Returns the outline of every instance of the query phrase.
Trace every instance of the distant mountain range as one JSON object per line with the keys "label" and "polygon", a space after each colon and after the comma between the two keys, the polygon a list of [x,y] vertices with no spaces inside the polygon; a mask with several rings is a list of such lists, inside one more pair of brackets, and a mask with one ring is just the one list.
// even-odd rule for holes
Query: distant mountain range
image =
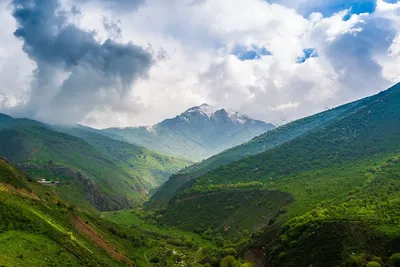
{"label": "distant mountain range", "polygon": [[103,131],[114,135],[113,137],[124,141],[142,146],[154,151],[195,161],[202,160],[232,147],[236,146],[248,141],[257,136],[275,128],[274,124],[252,119],[245,115],[232,110],[220,109],[214,107],[203,103],[202,105],[193,107],[172,119],[167,119],[153,126],[148,126],[121,128],[108,128]]}

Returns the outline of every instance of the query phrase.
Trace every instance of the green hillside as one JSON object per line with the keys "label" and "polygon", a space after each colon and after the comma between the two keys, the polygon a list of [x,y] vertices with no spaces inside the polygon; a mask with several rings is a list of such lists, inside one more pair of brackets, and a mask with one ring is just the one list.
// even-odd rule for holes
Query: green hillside
{"label": "green hillside", "polygon": [[[269,255],[268,262],[275,262],[275,266],[299,266],[297,260],[302,257],[301,266],[334,266],[344,264],[353,256],[359,260],[361,265],[370,258],[362,259],[362,254],[380,256],[385,263],[388,259],[389,254],[399,250],[397,243],[399,239],[400,220],[398,210],[400,210],[398,160],[400,149],[400,84],[373,97],[365,99],[346,110],[343,114],[316,128],[290,141],[259,154],[220,167],[200,177],[184,188],[170,203],[167,208],[160,211],[165,223],[187,229],[202,231],[222,232],[225,236],[235,238],[236,232],[247,231],[252,234],[257,248],[264,247]],[[280,192],[288,201],[283,203],[274,198],[272,192]],[[232,196],[239,195],[235,201],[217,201],[226,195]],[[382,240],[382,249],[367,243]],[[327,256],[335,258],[335,263],[324,265]],[[277,233],[279,238],[272,246],[266,246],[274,238]],[[363,238],[358,237],[352,228],[371,235],[360,234]],[[208,218],[217,218],[221,223],[217,224]],[[187,219],[186,213],[197,208]],[[329,254],[330,246],[334,246],[336,250]],[[344,233],[327,235],[330,231],[336,233],[342,231]],[[304,255],[305,251],[310,251],[309,255]],[[237,192],[241,192],[248,197],[242,196]],[[327,230],[325,234],[318,232]],[[247,219],[246,224],[240,223]],[[250,198],[251,203],[245,202]],[[222,212],[222,219],[218,219]]]}
{"label": "green hillside", "polygon": [[305,266],[311,264],[315,266],[337,266],[344,263],[350,266],[364,266],[373,260],[382,264],[390,262],[390,257],[395,253],[400,251],[400,153],[376,165],[364,173],[365,178],[363,184],[348,191],[348,195],[339,200],[321,204],[305,214],[291,219],[283,226],[274,242],[270,243],[269,235],[271,231],[266,229],[265,234],[256,240],[259,247],[269,244],[270,248],[266,251],[272,262],[279,266]]}
{"label": "green hillside", "polygon": [[347,111],[357,106],[362,105],[362,101],[356,101],[306,118],[298,120],[277,128],[255,138],[248,142],[225,151],[200,162],[190,166],[171,176],[166,183],[161,186],[151,198],[149,202],[147,203],[149,207],[156,207],[167,204],[170,199],[175,195],[180,188],[189,182],[221,166],[265,151],[271,149],[305,134],[310,131],[325,124],[338,117],[345,115]]}
{"label": "green hillside", "polygon": [[[400,254],[400,84],[374,96],[294,122],[224,153],[248,149],[249,153],[260,153],[243,157],[204,173],[198,171],[196,179],[189,179],[169,199],[168,205],[152,210],[142,210],[140,206],[133,210],[98,212],[93,205],[102,210],[130,207],[130,200],[140,201],[143,197],[138,193],[164,178],[150,180],[151,170],[168,171],[187,162],[164,157],[136,146],[111,139],[90,129],[80,127],[55,130],[44,124],[28,120],[15,120],[6,116],[0,116],[0,152],[28,173],[28,178],[5,160],[0,160],[0,266],[47,266],[50,258],[56,258],[53,264],[57,266],[238,266],[273,266],[329,266],[398,266]],[[60,180],[61,184],[39,185],[36,178],[45,178],[51,181]],[[179,174],[194,172],[199,165],[183,169]],[[142,172],[143,177],[133,175],[133,171]]]}
{"label": "green hillside", "polygon": [[197,234],[178,230],[173,228],[160,226],[155,213],[129,210],[118,212],[107,212],[99,216],[93,216],[81,211],[80,208],[63,201],[48,187],[40,185],[28,177],[5,160],[0,159],[0,266],[131,266],[146,267],[163,266],[167,267],[180,266],[219,266],[221,261],[234,260],[240,266],[242,261],[234,259],[232,255],[237,255],[237,251],[232,247],[226,247],[223,240],[217,244],[210,241],[208,236],[201,237]]}
{"label": "green hillside", "polygon": [[[86,236],[73,227],[74,218],[79,218],[73,207],[63,202],[53,193],[35,182],[31,182],[19,171],[4,160],[0,159],[0,253],[0,265],[5,266],[80,266],[84,265],[91,266],[126,266],[118,261],[97,246]],[[125,257],[121,254],[121,259]]]}
{"label": "green hillside", "polygon": [[130,207],[135,203],[139,203],[145,199],[149,190],[161,184],[169,174],[185,166],[189,162],[159,155],[133,145],[122,143],[101,135],[80,130],[75,130],[86,140],[67,134],[56,131],[49,126],[38,122],[24,119],[13,119],[4,115],[0,123],[0,155],[16,164],[35,178],[44,178],[51,181],[60,180],[61,185],[54,189],[65,199],[87,207],[94,206],[100,210],[110,210]]}
{"label": "green hillside", "polygon": [[190,161],[163,155],[153,152],[142,147],[116,140],[107,136],[105,136],[103,131],[81,126],[73,128],[57,127],[56,129],[82,139],[86,142],[102,152],[116,162],[123,168],[131,171],[137,172],[141,178],[148,183],[147,188],[154,188],[159,186],[167,180],[170,175],[191,164]]}

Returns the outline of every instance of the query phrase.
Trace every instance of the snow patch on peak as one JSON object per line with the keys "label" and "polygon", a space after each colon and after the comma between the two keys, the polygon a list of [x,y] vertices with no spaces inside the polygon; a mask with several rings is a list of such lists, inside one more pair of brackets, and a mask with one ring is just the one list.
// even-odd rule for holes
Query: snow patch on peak
{"label": "snow patch on peak", "polygon": [[205,114],[209,117],[210,117],[217,111],[219,110],[216,107],[208,105],[209,104],[202,104],[199,108],[200,111]]}
{"label": "snow patch on peak", "polygon": [[151,133],[154,133],[155,135],[156,131],[154,128],[154,125],[148,125],[143,127],[147,130],[145,131],[147,131]]}
{"label": "snow patch on peak", "polygon": [[[234,122],[241,124],[245,123],[249,120],[248,116],[231,109],[223,109],[203,103],[202,105],[193,107],[189,109],[181,115],[196,113],[208,117],[209,119],[217,114],[217,113],[222,112],[226,113],[229,118]],[[185,116],[181,116],[181,118],[187,121],[189,120]]]}
{"label": "snow patch on peak", "polygon": [[216,107],[203,103],[202,105],[193,107],[187,110],[185,113],[198,113],[206,116],[209,118],[218,110]]}
{"label": "snow patch on peak", "polygon": [[228,115],[231,120],[236,122],[240,124],[244,124],[249,119],[247,115],[243,114],[231,109],[226,110],[226,111]]}

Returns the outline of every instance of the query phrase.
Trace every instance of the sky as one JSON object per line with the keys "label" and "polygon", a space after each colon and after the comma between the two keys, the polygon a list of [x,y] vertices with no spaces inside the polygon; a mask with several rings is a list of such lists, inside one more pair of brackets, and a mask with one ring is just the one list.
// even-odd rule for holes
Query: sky
{"label": "sky", "polygon": [[173,117],[191,107],[205,103],[219,107],[233,109],[255,118],[280,125],[381,91],[400,81],[400,1],[394,0],[133,0],[0,0],[0,111],[16,117],[27,117],[51,123],[64,124],[80,123],[98,128],[115,126],[119,127],[154,124],[166,118]]}

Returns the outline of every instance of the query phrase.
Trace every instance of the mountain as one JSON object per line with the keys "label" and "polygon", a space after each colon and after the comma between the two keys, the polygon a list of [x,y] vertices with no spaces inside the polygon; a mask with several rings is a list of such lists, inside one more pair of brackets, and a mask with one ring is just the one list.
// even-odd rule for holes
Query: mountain
{"label": "mountain", "polygon": [[163,223],[194,231],[205,231],[213,235],[221,233],[228,238],[235,239],[236,234],[244,232],[252,235],[252,244],[247,257],[261,257],[261,261],[269,266],[365,266],[368,262],[387,263],[392,254],[400,251],[400,178],[400,84],[378,94],[350,104],[344,112],[325,123],[293,139],[266,151],[219,167],[199,177],[180,189],[179,193],[170,201],[168,206],[158,211],[162,218]]}
{"label": "mountain", "polygon": [[[398,266],[400,253],[400,84],[378,94],[286,125],[221,154],[228,163],[218,166],[219,161],[206,171],[198,171],[196,179],[192,179],[176,190],[165,207],[150,210],[141,208],[101,213],[92,208],[91,196],[99,196],[103,209],[125,208],[125,201],[141,197],[133,195],[131,185],[145,187],[145,179],[131,175],[127,168],[130,161],[135,159],[134,149],[153,155],[147,150],[109,138],[96,130],[79,126],[70,128],[50,126],[36,121],[0,116],[0,152],[17,165],[0,158],[0,265],[9,266],[214,266],[320,266]],[[36,181],[40,177],[61,183],[40,184]],[[189,173],[201,165],[197,164],[180,171]]]}
{"label": "mountain", "polygon": [[244,158],[253,155],[258,154],[287,142],[307,133],[312,130],[321,126],[340,116],[345,115],[347,111],[360,104],[360,100],[336,108],[325,111],[315,115],[292,122],[272,130],[266,133],[254,138],[250,141],[227,150],[181,170],[177,173],[172,175],[152,196],[150,200],[147,204],[150,207],[155,207],[167,204],[169,200],[173,197],[180,188],[191,181],[221,166]]}
{"label": "mountain", "polygon": [[[15,164],[36,179],[43,178],[53,181],[59,179],[62,185],[54,188],[62,198],[79,205],[83,205],[89,209],[107,210],[131,207],[135,203],[139,203],[147,197],[148,191],[164,182],[169,175],[187,165],[187,161],[161,155],[131,144],[121,142],[82,128],[78,129],[55,127],[35,121],[26,119],[14,119],[3,114],[0,118],[0,155]],[[74,133],[72,135],[64,132]]]}
{"label": "mountain", "polygon": [[191,108],[174,118],[165,120],[155,125],[147,127],[111,128],[103,130],[110,134],[114,134],[114,138],[143,146],[151,150],[164,154],[176,156],[194,161],[200,160],[216,154],[227,149],[245,142],[253,138],[274,128],[274,125],[257,120],[252,119],[247,116],[231,110],[219,109],[203,103],[202,105]]}
{"label": "mountain", "polygon": [[167,156],[157,153],[136,145],[119,141],[104,135],[103,131],[87,127],[80,126],[76,127],[58,127],[55,129],[80,138],[112,159],[123,168],[133,170],[138,173],[142,180],[146,181],[146,186],[147,190],[159,187],[162,184],[168,179],[170,175],[185,167],[190,165],[192,162],[174,157]]}

